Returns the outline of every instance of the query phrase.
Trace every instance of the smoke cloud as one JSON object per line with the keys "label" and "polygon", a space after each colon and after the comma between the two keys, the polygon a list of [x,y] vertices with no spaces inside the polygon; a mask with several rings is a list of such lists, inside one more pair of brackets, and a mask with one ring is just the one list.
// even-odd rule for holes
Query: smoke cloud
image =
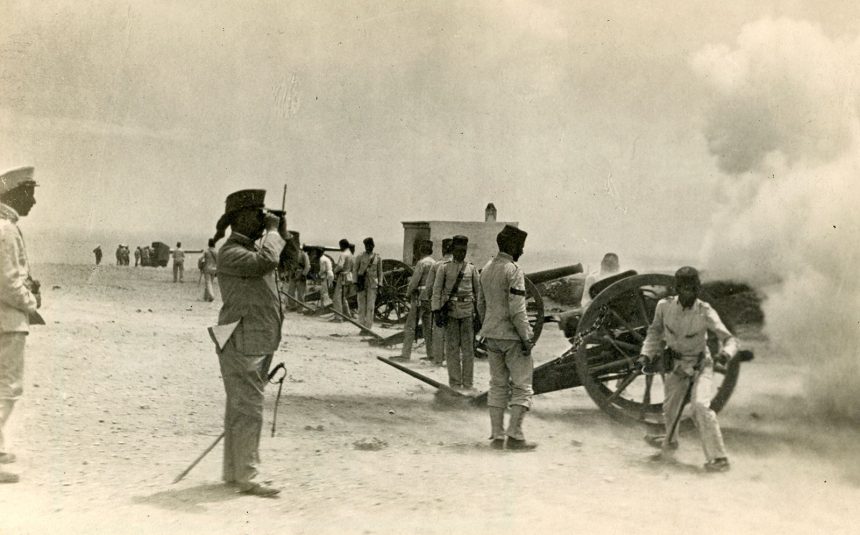
{"label": "smoke cloud", "polygon": [[765,292],[766,332],[779,351],[809,362],[808,399],[816,411],[834,418],[860,422],[860,274],[856,268],[860,259],[860,218],[858,184],[860,177],[860,127],[857,80],[860,73],[860,40],[828,38],[816,25],[786,19],[758,21],[743,28],[734,46],[710,46],[693,57],[693,68],[711,88],[713,106],[709,109],[704,133],[709,148],[726,178],[720,185],[726,208],[714,216],[711,234],[705,242],[706,265],[711,269],[756,282]]}

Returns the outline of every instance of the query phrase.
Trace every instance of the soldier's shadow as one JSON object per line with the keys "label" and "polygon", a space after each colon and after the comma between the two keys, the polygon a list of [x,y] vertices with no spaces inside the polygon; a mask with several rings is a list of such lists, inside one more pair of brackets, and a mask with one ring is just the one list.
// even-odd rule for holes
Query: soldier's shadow
{"label": "soldier's shadow", "polygon": [[220,483],[210,483],[177,490],[173,489],[157,492],[148,496],[138,496],[132,497],[132,501],[137,504],[145,504],[172,511],[178,511],[196,513],[207,513],[207,504],[219,503],[243,497],[235,489]]}

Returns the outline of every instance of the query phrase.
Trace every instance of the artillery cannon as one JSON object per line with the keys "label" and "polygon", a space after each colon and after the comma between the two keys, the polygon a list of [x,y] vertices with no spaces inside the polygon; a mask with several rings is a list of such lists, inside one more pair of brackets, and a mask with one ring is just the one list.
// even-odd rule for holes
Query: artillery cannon
{"label": "artillery cannon", "polygon": [[[536,342],[540,336],[547,318],[545,312],[544,302],[537,285],[545,283],[582,272],[582,264],[573,265],[534,272],[525,275],[527,313],[533,333],[532,342]],[[391,294],[387,296],[387,303],[394,303],[403,309],[400,313],[404,318],[409,309],[410,303],[409,296],[405,293],[413,269],[396,260],[383,260],[384,269],[387,262],[398,265],[399,272],[395,272],[397,276],[391,283]],[[381,340],[371,340],[372,345],[387,346],[402,343],[403,339],[402,331]],[[423,338],[423,332],[419,326],[415,334],[416,339]],[[377,307],[377,317],[379,317],[379,301]],[[403,276],[408,269],[408,276]]]}
{"label": "artillery cannon", "polygon": [[[617,420],[643,422],[654,424],[662,423],[663,372],[653,375],[643,375],[635,362],[659,300],[673,294],[674,277],[661,274],[639,274],[629,271],[601,281],[592,287],[593,302],[578,316],[567,316],[560,324],[572,346],[560,356],[535,368],[533,375],[534,394],[540,394],[582,386],[601,409]],[[710,407],[718,412],[725,406],[738,382],[741,362],[752,360],[753,354],[749,351],[742,351],[726,365],[715,364],[715,393]],[[410,375],[439,388],[437,382],[409,369]],[[468,399],[476,405],[486,404],[487,392]],[[709,346],[712,353],[716,351],[714,336],[709,335]],[[382,357],[377,358],[399,369],[404,368]],[[709,301],[708,296],[704,294],[701,299]]]}

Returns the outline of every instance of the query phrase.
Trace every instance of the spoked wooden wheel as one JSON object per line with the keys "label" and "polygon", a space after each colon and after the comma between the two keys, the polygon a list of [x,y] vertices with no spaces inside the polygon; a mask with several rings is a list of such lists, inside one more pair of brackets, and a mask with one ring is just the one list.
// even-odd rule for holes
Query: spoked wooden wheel
{"label": "spoked wooden wheel", "polygon": [[[662,423],[663,373],[648,376],[642,375],[635,364],[658,301],[673,294],[674,278],[668,275],[647,274],[631,276],[614,283],[599,293],[584,313],[578,326],[576,336],[580,342],[575,358],[577,375],[590,396],[600,408],[616,419],[624,421],[636,421],[656,424]],[[729,367],[715,366],[714,382],[715,394],[711,402],[711,408],[718,412],[724,406],[735,387],[739,373],[739,362],[735,359]],[[709,335],[709,342],[716,337]]]}
{"label": "spoked wooden wheel", "polygon": [[545,316],[544,304],[540,293],[536,286],[527,278],[525,278],[526,296],[526,308],[528,319],[533,331],[533,335],[531,340],[532,344],[536,343],[540,336],[543,327]]}
{"label": "spoked wooden wheel", "polygon": [[410,308],[410,301],[407,291],[408,284],[413,272],[412,268],[403,262],[393,259],[384,259],[382,263],[383,271],[383,283],[378,289],[375,310],[375,317],[378,321],[392,323],[400,323],[405,322]]}

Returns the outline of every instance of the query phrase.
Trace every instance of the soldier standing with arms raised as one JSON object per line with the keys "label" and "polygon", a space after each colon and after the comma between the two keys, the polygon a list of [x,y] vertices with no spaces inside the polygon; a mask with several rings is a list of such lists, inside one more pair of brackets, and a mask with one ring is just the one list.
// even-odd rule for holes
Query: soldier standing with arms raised
{"label": "soldier standing with arms raised", "polygon": [[[223,304],[218,320],[219,325],[233,327],[232,334],[219,350],[218,354],[226,395],[223,479],[227,484],[237,486],[240,492],[258,496],[274,496],[279,490],[254,482],[259,462],[259,443],[262,425],[263,391],[272,357],[280,342],[282,318],[275,271],[288,238],[285,219],[272,214],[264,209],[265,190],[242,190],[227,196],[225,214],[219,219],[215,241],[221,239],[228,224],[233,231],[218,253],[217,269]],[[261,238],[261,243],[258,247],[254,242]]]}
{"label": "soldier standing with arms raised", "polygon": [[[531,355],[531,344],[532,331],[527,319],[524,275],[516,262],[522,254],[527,233],[507,224],[497,236],[498,254],[481,272],[481,290],[478,307],[484,321],[479,335],[485,338],[490,369],[490,387],[488,395],[488,404],[491,423],[491,445],[494,449],[533,450],[537,445],[526,441],[522,429],[522,423],[526,413],[531,408],[533,363]],[[510,407],[510,418],[507,430],[503,427],[506,407]]]}
{"label": "soldier standing with arms raised", "polygon": [[394,360],[411,361],[411,352],[419,319],[420,319],[427,350],[427,358],[431,360],[430,348],[432,313],[429,303],[423,301],[419,298],[424,292],[430,272],[435,264],[432,257],[433,243],[429,240],[422,240],[419,249],[420,259],[416,264],[414,270],[407,287],[407,294],[410,298],[410,307],[404,332],[404,337],[402,353],[399,357],[394,357]]}
{"label": "soldier standing with arms raised", "polygon": [[452,260],[442,264],[435,278],[431,304],[433,312],[445,314],[443,309],[447,309],[447,322],[445,326],[447,368],[449,376],[449,384],[452,388],[469,389],[473,388],[474,345],[475,337],[473,321],[477,297],[480,292],[480,283],[477,270],[473,264],[465,261],[469,238],[458,234],[452,238]]}
{"label": "soldier standing with arms raised", "polygon": [[[26,167],[7,172],[0,177],[0,465],[15,462],[15,455],[6,450],[3,433],[3,429],[17,401],[23,393],[23,374],[25,342],[29,331],[30,317],[41,304],[39,283],[30,277],[29,264],[22,234],[17,225],[19,218],[27,215],[36,203],[34,195],[36,184],[33,178],[33,167]],[[0,483],[16,483],[19,479],[19,475],[0,470]]]}

